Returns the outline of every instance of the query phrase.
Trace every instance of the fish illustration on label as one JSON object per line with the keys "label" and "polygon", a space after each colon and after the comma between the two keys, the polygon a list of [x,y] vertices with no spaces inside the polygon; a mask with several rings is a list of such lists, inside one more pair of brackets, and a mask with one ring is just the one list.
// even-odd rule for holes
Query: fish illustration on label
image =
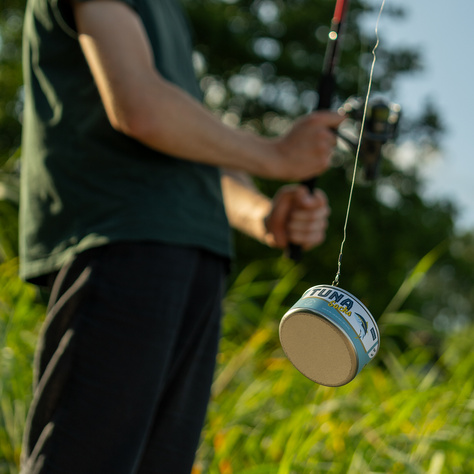
{"label": "fish illustration on label", "polygon": [[355,312],[355,314],[357,318],[357,320],[360,324],[361,328],[359,334],[359,338],[364,338],[368,331],[368,324],[367,322],[359,313]]}

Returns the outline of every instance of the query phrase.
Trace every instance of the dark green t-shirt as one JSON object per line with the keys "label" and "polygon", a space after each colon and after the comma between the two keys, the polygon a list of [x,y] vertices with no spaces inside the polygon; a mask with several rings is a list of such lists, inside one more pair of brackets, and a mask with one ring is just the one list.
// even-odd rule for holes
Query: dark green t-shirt
{"label": "dark green t-shirt", "polygon": [[[32,279],[57,269],[74,254],[86,249],[114,241],[149,240],[204,248],[224,256],[230,255],[229,229],[223,205],[219,169],[161,154],[114,130],[109,123],[92,77],[79,45],[72,15],[65,0],[29,0],[24,22],[24,54],[25,106],[22,150],[20,236],[21,276],[26,279]],[[176,0],[126,0],[127,4],[140,15],[151,43],[157,68],[164,77],[200,100],[202,96],[193,71],[191,42],[186,20]]]}

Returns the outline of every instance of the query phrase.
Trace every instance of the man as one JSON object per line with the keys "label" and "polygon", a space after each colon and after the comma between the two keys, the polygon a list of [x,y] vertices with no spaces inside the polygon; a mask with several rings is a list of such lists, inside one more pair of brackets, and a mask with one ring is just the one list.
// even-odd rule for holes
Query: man
{"label": "man", "polygon": [[190,473],[206,411],[219,337],[220,304],[230,251],[228,223],[269,245],[284,248],[290,241],[308,248],[323,242],[329,209],[321,190],[310,196],[301,186],[283,187],[272,202],[255,189],[248,175],[284,180],[301,180],[326,171],[335,139],[332,131],[343,119],[330,111],[304,117],[284,136],[272,140],[226,126],[200,105],[200,92],[192,70],[191,45],[185,20],[176,0],[96,0],[69,2],[65,0],[28,0],[24,26],[24,60],[25,98],[21,210],[21,273],[25,279],[51,288],[47,319],[39,343],[35,369],[35,391],[25,434],[22,473],[100,474]]}

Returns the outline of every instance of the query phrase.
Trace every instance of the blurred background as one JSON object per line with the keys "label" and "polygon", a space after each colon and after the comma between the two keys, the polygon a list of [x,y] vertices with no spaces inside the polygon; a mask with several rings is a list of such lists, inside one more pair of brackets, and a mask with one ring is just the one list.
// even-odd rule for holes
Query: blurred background
{"label": "blurred background", "polygon": [[[239,234],[235,234],[236,256],[224,305],[223,337],[208,419],[194,469],[196,473],[345,473],[350,472],[473,473],[474,463],[471,452],[474,439],[474,356],[472,352],[473,320],[474,216],[470,153],[470,115],[472,64],[467,53],[471,35],[467,21],[472,17],[474,6],[454,0],[447,5],[431,1],[387,0],[381,19],[372,97],[401,105],[402,112],[397,134],[382,147],[379,172],[375,180],[367,180],[362,165],[358,170],[339,284],[364,302],[379,323],[382,338],[380,354],[352,383],[338,389],[318,386],[302,377],[283,356],[278,338],[278,321],[309,286],[331,282],[335,275],[354,160],[353,153],[342,141],[331,170],[319,179],[319,185],[329,196],[332,212],[327,241],[297,264]],[[196,69],[207,106],[231,126],[242,126],[270,136],[284,132],[295,118],[312,110],[317,101],[317,92],[335,0],[182,0],[193,27]],[[37,289],[18,280],[18,182],[21,171],[20,135],[22,110],[21,35],[24,0],[0,0],[0,473],[17,474],[24,420],[31,395],[31,369],[34,347],[45,310]],[[375,38],[374,29],[381,2],[373,0],[352,0],[343,37],[334,108],[343,105],[349,97],[365,97]],[[282,183],[256,181],[262,190],[271,196]],[[357,120],[348,124],[349,133],[357,133]]]}
{"label": "blurred background", "polygon": [[[448,5],[436,1],[420,0],[413,2],[406,0],[400,0],[395,3],[404,9],[405,14],[401,19],[395,20],[386,16],[381,19],[380,28],[385,44],[407,46],[421,51],[423,70],[418,73],[399,79],[394,89],[394,94],[402,104],[406,113],[414,113],[430,101],[436,104],[441,120],[446,131],[441,140],[441,149],[421,171],[425,179],[424,196],[435,199],[441,196],[451,199],[456,203],[459,213],[455,223],[457,228],[467,230],[472,229],[474,225],[474,188],[471,180],[474,165],[472,159],[471,126],[472,114],[470,108],[474,101],[474,96],[471,90],[471,78],[473,74],[473,65],[470,59],[469,44],[473,41],[469,21],[474,13],[474,3],[455,0]],[[367,23],[368,32],[371,27],[372,18]]]}

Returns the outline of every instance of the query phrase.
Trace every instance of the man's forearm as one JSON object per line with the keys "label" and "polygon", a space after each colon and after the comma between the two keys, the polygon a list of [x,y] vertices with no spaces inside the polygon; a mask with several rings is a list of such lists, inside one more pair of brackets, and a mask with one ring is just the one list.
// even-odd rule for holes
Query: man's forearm
{"label": "man's forearm", "polygon": [[216,166],[241,169],[255,175],[272,175],[271,163],[277,164],[279,157],[275,140],[268,140],[247,131],[233,129],[224,124],[185,91],[163,78],[155,68],[151,48],[140,20],[128,6],[120,2],[84,2],[75,4],[74,8],[79,34],[79,40],[97,85],[109,119],[113,127],[152,148],[177,157]]}
{"label": "man's forearm", "polygon": [[235,130],[225,125],[190,95],[161,76],[155,66],[150,44],[143,25],[135,12],[123,2],[74,2],[74,12],[81,46],[96,83],[109,120],[113,127],[152,148],[179,158],[247,172],[260,177],[283,180],[303,180],[320,174],[328,168],[332,149],[337,140],[331,129],[337,128],[342,119],[335,113],[326,111],[302,117],[285,136],[273,139],[265,138],[244,130]]}
{"label": "man's forearm", "polygon": [[256,187],[250,177],[245,173],[225,169],[222,174],[222,186],[225,205],[229,221],[232,227],[250,236],[263,243],[269,243],[267,237],[267,230],[265,226],[265,219],[271,211],[272,204],[270,199],[261,193]]}

